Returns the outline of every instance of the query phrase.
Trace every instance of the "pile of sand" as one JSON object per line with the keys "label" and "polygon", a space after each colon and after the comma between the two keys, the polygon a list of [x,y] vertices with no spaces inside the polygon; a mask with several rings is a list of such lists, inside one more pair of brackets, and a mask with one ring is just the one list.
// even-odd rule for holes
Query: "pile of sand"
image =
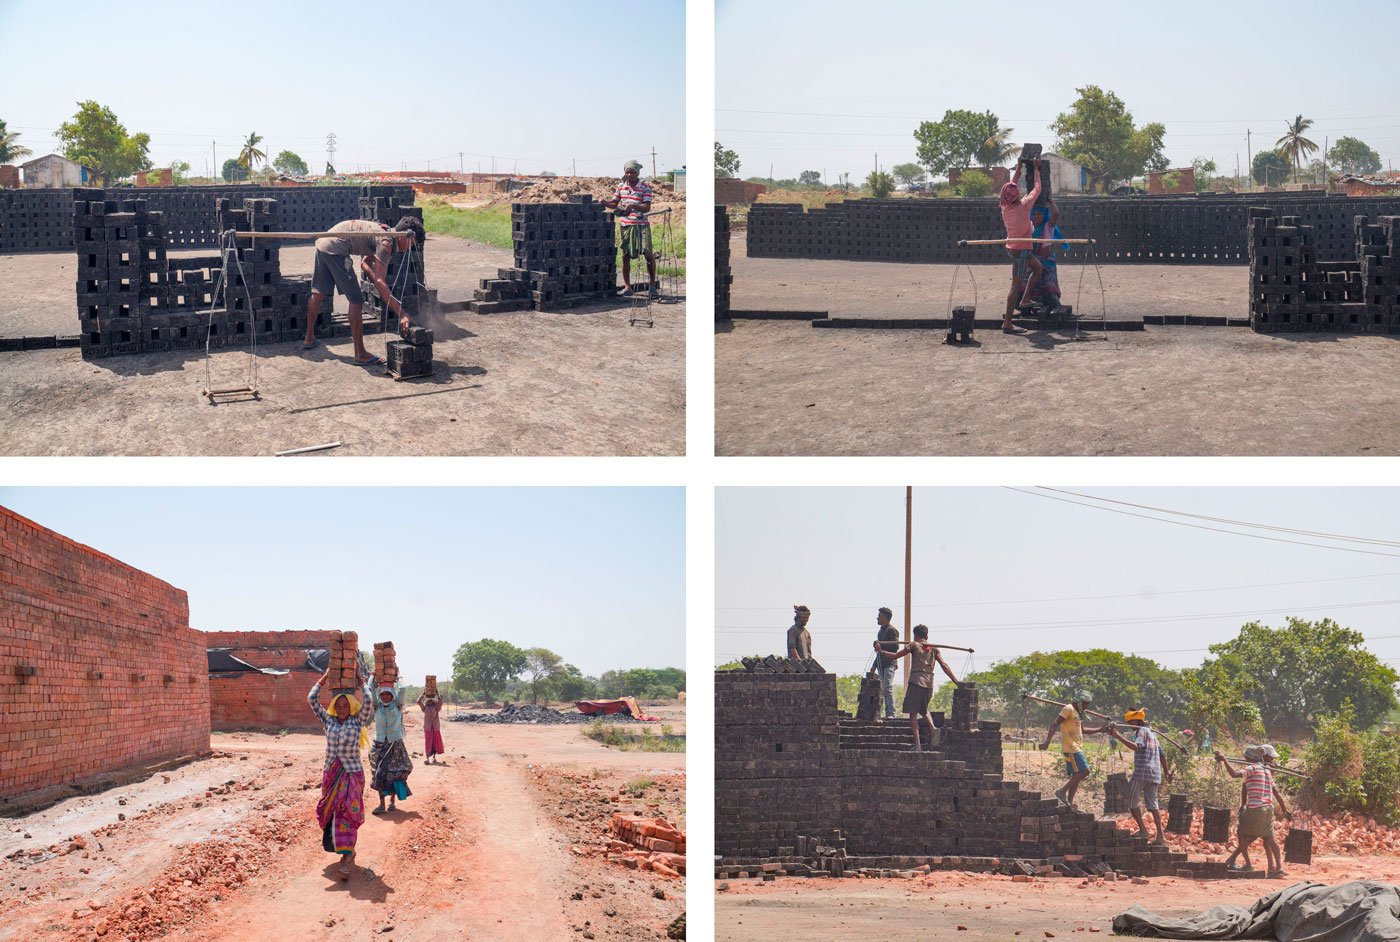
{"label": "pile of sand", "polygon": [[[517,190],[495,194],[482,206],[489,207],[517,203],[555,203],[568,201],[570,196],[581,193],[589,194],[596,201],[613,198],[618,180],[605,177],[560,177],[534,181]],[[675,222],[684,219],[685,201],[683,196],[679,197],[669,189],[670,184],[654,184],[653,210],[672,208]]]}

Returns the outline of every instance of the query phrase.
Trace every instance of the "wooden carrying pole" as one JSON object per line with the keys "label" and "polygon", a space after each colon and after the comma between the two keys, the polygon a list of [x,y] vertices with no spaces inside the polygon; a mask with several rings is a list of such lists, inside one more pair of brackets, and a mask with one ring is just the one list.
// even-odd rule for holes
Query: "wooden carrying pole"
{"label": "wooden carrying pole", "polygon": [[[1134,729],[1128,724],[1124,724],[1114,720],[1111,716],[1092,710],[1085,710],[1087,715],[1109,721],[1114,726],[1129,729]],[[1069,704],[1058,702],[1027,693],[1023,693],[1022,698],[1062,708]],[[1154,729],[1154,733],[1183,752],[1188,751],[1183,745],[1165,734]]]}
{"label": "wooden carrying pole", "polygon": [[287,232],[283,231],[261,232],[234,231],[234,237],[240,239],[287,239],[291,240],[308,239],[318,239],[326,237],[341,238],[353,237],[358,238],[366,237],[381,238],[412,237],[411,232],[393,230],[372,231],[330,232]]}
{"label": "wooden carrying pole", "polygon": [[[1272,771],[1279,772],[1304,779],[1310,780],[1312,777],[1305,774],[1282,766],[1267,764],[1265,766]],[[1248,760],[1241,758],[1225,756],[1229,761],[1247,765],[1254,764]]]}
{"label": "wooden carrying pole", "polygon": [[[906,532],[904,586],[904,641],[907,645],[912,639],[911,575],[912,571],[912,486],[906,486]],[[902,669],[903,683],[907,689],[909,683],[909,676],[911,665],[909,660],[904,660]]]}
{"label": "wooden carrying pole", "polygon": [[1096,244],[1095,239],[1050,238],[1043,237],[1037,238],[1028,236],[1019,238],[990,239],[972,240],[959,240],[956,245],[961,246],[996,245],[1003,245],[1013,242],[1027,242],[1065,244],[1077,245]]}

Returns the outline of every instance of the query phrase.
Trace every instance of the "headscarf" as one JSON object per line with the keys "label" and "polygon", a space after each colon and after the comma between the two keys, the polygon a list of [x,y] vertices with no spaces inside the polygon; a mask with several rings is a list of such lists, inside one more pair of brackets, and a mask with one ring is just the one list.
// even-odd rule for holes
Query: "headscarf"
{"label": "headscarf", "polygon": [[1074,702],[1078,703],[1083,702],[1093,702],[1089,692],[1081,690],[1076,693]]}
{"label": "headscarf", "polygon": [[[331,703],[331,713],[334,717],[335,701],[340,698],[345,698],[351,709],[346,721],[351,717],[357,717],[362,706],[358,699],[353,694],[346,692],[334,694]],[[367,728],[361,723],[359,742],[359,748],[363,751],[367,745],[369,733]]]}
{"label": "headscarf", "polygon": [[1002,206],[1006,206],[1016,202],[1020,199],[1020,193],[1019,186],[1014,182],[1007,181],[1001,188],[999,195],[999,201]]}
{"label": "headscarf", "polygon": [[1262,744],[1257,749],[1257,753],[1271,762],[1276,761],[1278,757],[1278,753],[1275,747],[1270,744]]}
{"label": "headscarf", "polygon": [[629,160],[624,165],[624,173],[629,170],[635,170],[640,173],[642,169],[642,164],[635,160]]}
{"label": "headscarf", "polygon": [[1124,720],[1127,722],[1139,721],[1146,722],[1146,714],[1145,709],[1141,708],[1127,711],[1124,716]]}
{"label": "headscarf", "polygon": [[[1049,222],[1049,211],[1047,207],[1037,206],[1032,210],[1031,217],[1033,225],[1033,238],[1043,238],[1044,227]],[[1056,240],[1062,240],[1064,236],[1057,224],[1052,229],[1051,237]],[[1067,250],[1071,247],[1066,242],[1060,242],[1061,247]]]}

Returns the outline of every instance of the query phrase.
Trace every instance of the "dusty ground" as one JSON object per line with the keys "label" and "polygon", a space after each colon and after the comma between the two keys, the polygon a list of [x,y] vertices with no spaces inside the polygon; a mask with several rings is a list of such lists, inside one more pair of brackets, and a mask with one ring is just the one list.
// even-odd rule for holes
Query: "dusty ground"
{"label": "dusty ground", "polygon": [[[652,306],[655,327],[629,327],[627,307],[599,305],[562,313],[454,314],[435,326],[436,371],[432,378],[396,383],[378,371],[353,365],[350,338],[335,338],[305,355],[296,342],[262,346],[259,351],[261,400],[208,405],[200,394],[204,386],[203,351],[175,351],[83,361],[76,349],[0,353],[0,407],[6,414],[0,453],[18,455],[257,455],[340,440],[332,455],[677,455],[684,450],[684,303]],[[76,334],[73,257],[65,252],[39,255],[0,255],[0,336]],[[426,251],[427,282],[446,301],[468,298],[477,280],[511,264],[511,252],[446,236],[430,236]],[[245,351],[215,352],[211,368],[215,386],[243,385],[248,359]],[[284,271],[310,272],[313,249],[304,246],[283,250]],[[385,336],[368,336],[367,349],[383,355]]]}
{"label": "dusty ground", "polygon": [[[737,879],[716,885],[716,939],[720,942],[747,940],[838,938],[921,939],[955,939],[959,942],[1041,942],[1047,937],[1083,939],[1094,933],[1110,938],[1112,917],[1138,903],[1161,914],[1181,916],[1224,903],[1246,905],[1289,884],[1283,880],[1196,881],[1165,877],[1151,879],[1145,886],[1124,882],[1088,884],[1076,879],[1037,879],[1028,884],[1013,884],[1008,876],[940,872],[909,879],[813,879],[780,877],[772,883]],[[1288,865],[1289,878],[1335,884],[1357,879],[1400,881],[1400,857],[1316,857],[1312,866]]]}
{"label": "dusty ground", "polygon": [[[539,940],[665,938],[665,926],[684,910],[684,883],[609,863],[591,852],[602,841],[598,824],[617,808],[644,810],[684,821],[684,755],[613,751],[584,738],[578,726],[521,726],[444,723],[445,765],[422,765],[420,723],[410,710],[408,740],[416,766],[408,781],[414,793],[392,816],[369,816],[359,835],[357,863],[364,868],[344,884],[333,877],[334,858],[322,850],[314,815],[324,746],[319,734],[215,734],[215,756],[99,795],[77,798],[21,818],[0,820],[0,939],[115,940],[219,940],[271,938]],[[652,780],[637,799],[619,792],[638,778]],[[75,837],[82,847],[69,853],[28,855],[32,849],[72,847]],[[683,707],[671,707],[667,719],[683,716]]]}
{"label": "dusty ground", "polygon": [[[939,330],[817,330],[802,322],[737,321],[716,335],[716,451],[722,455],[1385,455],[1400,453],[1400,344],[1395,337],[1316,334],[1259,335],[1242,328],[1154,327],[1076,342],[1067,331],[1013,337],[982,329],[975,348],[944,346]],[[834,316],[945,317],[953,267],[831,261],[747,259],[740,241],[734,243],[733,309],[827,310]],[[1110,319],[1161,313],[1246,314],[1247,276],[1245,269],[1203,266],[1103,266]],[[978,266],[979,314],[1004,305],[1004,267]],[[1097,285],[1090,270],[1080,311],[1097,314]],[[1062,277],[1066,301],[1074,303],[1074,282],[1068,266]],[[957,291],[957,303],[972,301],[965,271]]]}

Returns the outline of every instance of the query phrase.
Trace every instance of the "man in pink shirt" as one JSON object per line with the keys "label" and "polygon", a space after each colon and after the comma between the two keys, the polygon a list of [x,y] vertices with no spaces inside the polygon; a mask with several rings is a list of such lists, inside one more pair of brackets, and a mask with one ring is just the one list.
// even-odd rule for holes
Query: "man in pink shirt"
{"label": "man in pink shirt", "polygon": [[1008,295],[1002,331],[1006,333],[1025,334],[1026,330],[1013,324],[1013,315],[1016,309],[1029,303],[1031,292],[1043,269],[1043,265],[1032,250],[1033,244],[1030,240],[1033,230],[1032,211],[1041,190],[1038,162],[1033,188],[1023,197],[1019,193],[1020,162],[1011,181],[1002,186],[1000,193],[1000,209],[1006,231],[1007,242],[1006,249],[1013,262],[1013,281]]}

